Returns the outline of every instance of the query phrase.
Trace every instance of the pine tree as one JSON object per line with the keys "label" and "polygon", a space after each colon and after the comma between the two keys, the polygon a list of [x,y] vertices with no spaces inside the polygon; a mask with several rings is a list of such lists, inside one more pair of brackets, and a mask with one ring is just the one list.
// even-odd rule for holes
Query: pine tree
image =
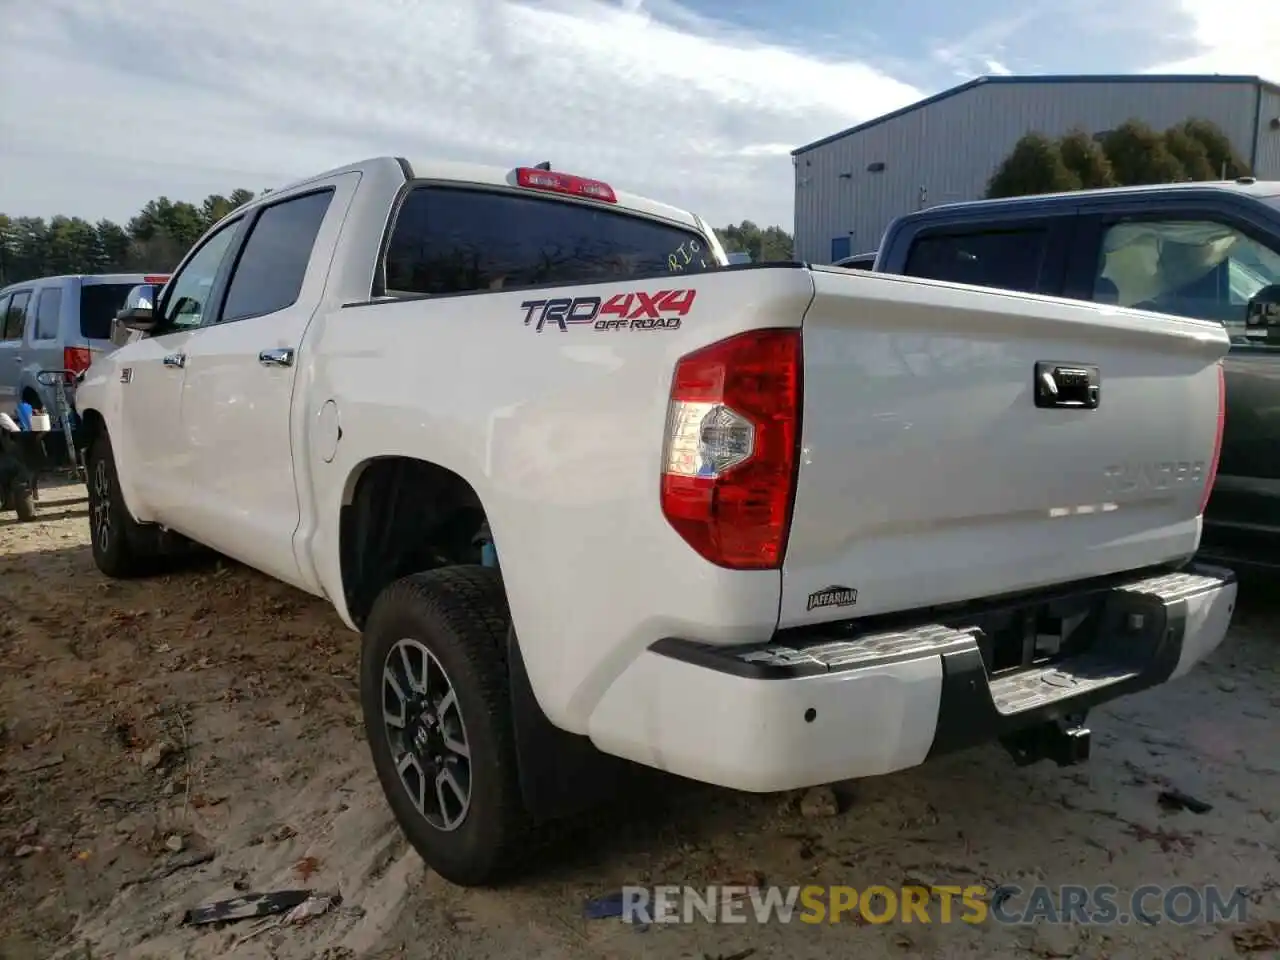
{"label": "pine tree", "polygon": [[1102,146],[1119,184],[1132,185],[1169,183],[1187,179],[1187,171],[1165,145],[1163,135],[1139,120],[1131,119],[1105,135],[1102,141]]}
{"label": "pine tree", "polygon": [[1174,126],[1165,131],[1163,138],[1166,148],[1180,163],[1189,179],[1195,181],[1206,181],[1219,179],[1220,175],[1215,169],[1209,158],[1208,152],[1203,142],[1188,135],[1183,126]]}
{"label": "pine tree", "polygon": [[1056,143],[1038,132],[1031,132],[1022,137],[988,182],[986,194],[988,198],[1009,197],[1076,190],[1081,187],[1080,177],[1067,167]]}
{"label": "pine tree", "polygon": [[1116,180],[1110,163],[1098,140],[1083,130],[1078,128],[1071,131],[1059,140],[1058,148],[1065,165],[1080,181],[1083,188],[1088,189],[1116,186]]}
{"label": "pine tree", "polygon": [[1208,162],[1213,171],[1211,179],[1232,179],[1249,175],[1250,169],[1248,165],[1235,151],[1230,140],[1222,130],[1209,120],[1192,118],[1179,125],[1177,129],[1204,146]]}

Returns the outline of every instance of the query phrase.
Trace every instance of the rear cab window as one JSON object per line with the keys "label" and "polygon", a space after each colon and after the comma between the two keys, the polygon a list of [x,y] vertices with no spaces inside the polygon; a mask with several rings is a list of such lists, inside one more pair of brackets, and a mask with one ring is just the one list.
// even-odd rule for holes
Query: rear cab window
{"label": "rear cab window", "polygon": [[62,287],[56,285],[42,288],[38,294],[33,340],[49,340],[56,339],[58,335],[62,300]]}
{"label": "rear cab window", "polygon": [[544,285],[623,281],[628,279],[700,272],[720,267],[709,244],[697,230],[629,211],[609,209],[594,204],[498,189],[423,185],[413,188],[405,198],[395,220],[385,258],[385,287],[387,295],[438,295],[511,290]]}
{"label": "rear cab window", "polygon": [[127,283],[95,282],[87,277],[81,284],[79,301],[79,328],[81,336],[88,340],[110,340],[113,320],[122,307],[129,292],[135,284]]}
{"label": "rear cab window", "polygon": [[993,227],[963,231],[924,232],[912,241],[903,272],[909,276],[1030,293],[1041,292],[1049,244],[1049,230],[1035,227]]}
{"label": "rear cab window", "polygon": [[332,187],[319,191],[295,196],[263,208],[252,226],[231,276],[220,322],[229,322],[268,315],[290,307],[298,300],[319,232],[334,195]]}

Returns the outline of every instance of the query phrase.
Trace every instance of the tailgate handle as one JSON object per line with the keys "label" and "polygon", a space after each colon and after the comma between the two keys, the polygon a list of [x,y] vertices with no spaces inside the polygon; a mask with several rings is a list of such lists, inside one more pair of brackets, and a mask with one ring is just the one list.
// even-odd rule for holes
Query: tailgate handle
{"label": "tailgate handle", "polygon": [[1034,393],[1035,407],[1042,408],[1097,409],[1100,403],[1100,374],[1097,366],[1093,365],[1045,361],[1040,361],[1035,364]]}

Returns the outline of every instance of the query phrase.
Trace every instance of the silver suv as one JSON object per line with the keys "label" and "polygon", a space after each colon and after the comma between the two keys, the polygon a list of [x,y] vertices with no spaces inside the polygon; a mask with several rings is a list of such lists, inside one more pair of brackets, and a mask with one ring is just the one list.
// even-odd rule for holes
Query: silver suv
{"label": "silver suv", "polygon": [[55,402],[54,387],[37,379],[41,370],[70,370],[77,373],[87,370],[95,355],[116,349],[111,340],[113,320],[131,288],[142,283],[164,284],[168,275],[114,274],[49,277],[13,284],[0,290],[0,410],[11,413],[22,401],[49,413],[55,430],[60,428],[59,413]]}

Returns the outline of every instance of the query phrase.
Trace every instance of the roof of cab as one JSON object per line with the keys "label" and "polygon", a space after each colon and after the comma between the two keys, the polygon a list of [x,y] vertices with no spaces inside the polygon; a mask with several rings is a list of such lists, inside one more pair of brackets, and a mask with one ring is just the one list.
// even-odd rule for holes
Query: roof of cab
{"label": "roof of cab", "polygon": [[[398,165],[406,179],[421,179],[473,184],[485,186],[515,186],[514,169],[486,165],[436,160],[426,160],[415,163],[403,158],[384,156],[367,159],[323,172],[279,188],[278,193],[304,186],[312,182],[342,173],[363,171],[374,165],[383,166]],[[620,190],[610,183],[615,192],[617,204],[599,204],[605,208],[626,210],[671,221],[701,230],[702,226],[697,217],[688,211]],[[273,194],[268,193],[245,206],[269,202]],[[592,175],[576,171],[556,170],[558,172],[587,177]]]}
{"label": "roof of cab", "polygon": [[937,204],[911,214],[904,215],[903,219],[921,217],[937,212],[978,207],[1007,207],[1012,208],[1071,201],[1085,201],[1102,197],[1121,197],[1164,192],[1210,193],[1226,191],[1259,198],[1271,198],[1280,195],[1280,181],[1257,180],[1246,177],[1237,180],[1219,181],[1199,181],[1101,188],[1003,198],[960,201]]}

